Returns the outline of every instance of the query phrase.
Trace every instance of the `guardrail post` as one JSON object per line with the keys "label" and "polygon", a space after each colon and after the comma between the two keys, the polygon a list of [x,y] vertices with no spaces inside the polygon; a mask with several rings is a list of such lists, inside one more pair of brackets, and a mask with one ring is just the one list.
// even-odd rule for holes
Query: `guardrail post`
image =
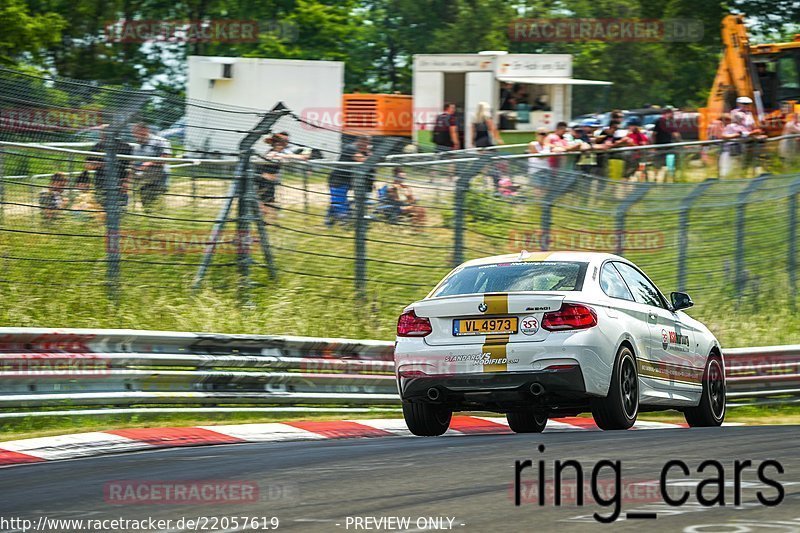
{"label": "guardrail post", "polygon": [[540,222],[542,250],[546,251],[550,249],[550,231],[552,223],[552,209],[556,200],[561,196],[569,191],[582,174],[575,172],[560,172],[550,169],[548,178],[549,184],[549,189],[545,195],[542,204],[542,208],[540,216]]}
{"label": "guardrail post", "polygon": [[477,159],[470,164],[465,173],[457,178],[454,196],[455,209],[454,214],[454,238],[453,267],[457,266],[463,262],[464,248],[465,210],[466,195],[469,190],[471,180],[485,168],[486,164],[491,160],[491,156],[487,154],[479,154]]}
{"label": "guardrail post", "polygon": [[796,259],[797,251],[797,201],[800,194],[800,179],[793,181],[790,187],[790,194],[788,200],[788,247],[787,268],[789,277],[790,293],[790,305],[793,312],[796,308],[797,290],[797,263]]}
{"label": "guardrail post", "polygon": [[646,195],[649,189],[653,186],[654,182],[644,182],[636,184],[636,189],[616,208],[615,213],[616,249],[615,253],[621,256],[624,252],[624,241],[625,221],[628,210],[637,202]]}
{"label": "guardrail post", "polygon": [[746,280],[745,265],[745,261],[744,257],[745,253],[745,223],[746,205],[748,197],[760,187],[760,185],[769,177],[766,175],[762,175],[756,178],[753,178],[746,188],[738,194],[736,206],[737,211],[736,220],[736,238],[735,261],[735,284],[737,297],[742,297]]}
{"label": "guardrail post", "polygon": [[677,276],[677,286],[679,291],[685,291],[686,287],[686,274],[688,242],[688,228],[689,216],[691,207],[694,203],[716,180],[711,179],[703,182],[698,185],[681,201],[679,215],[678,273]]}
{"label": "guardrail post", "polygon": [[366,206],[368,192],[367,189],[368,175],[374,171],[377,164],[397,146],[402,141],[394,138],[385,138],[373,148],[373,152],[362,164],[357,166],[352,173],[354,180],[354,195],[355,259],[354,272],[356,297],[360,300],[366,299],[366,281],[367,261],[366,240],[368,220]]}

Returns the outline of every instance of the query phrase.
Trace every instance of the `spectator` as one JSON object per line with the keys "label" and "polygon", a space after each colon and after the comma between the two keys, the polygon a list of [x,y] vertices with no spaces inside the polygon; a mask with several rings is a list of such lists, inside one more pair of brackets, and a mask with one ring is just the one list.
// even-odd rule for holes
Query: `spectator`
{"label": "spectator", "polygon": [[573,128],[573,136],[580,152],[576,165],[579,171],[589,174],[594,174],[597,170],[597,156],[593,146],[594,143],[592,138],[589,134],[589,127],[583,125],[579,125]]}
{"label": "spectator", "polygon": [[649,144],[648,136],[640,129],[641,120],[637,118],[633,118],[629,121],[628,128],[628,132],[625,138],[628,145],[633,146],[641,146]]}
{"label": "spectator", "polygon": [[748,128],[745,124],[746,118],[744,114],[740,113],[723,114],[722,120],[725,125],[722,134],[722,139],[730,141],[723,144],[722,151],[719,162],[720,176],[722,178],[730,176],[740,170],[742,165],[741,159],[744,152],[743,141],[749,137],[750,133]]}
{"label": "spectator", "polygon": [[[779,147],[779,153],[783,158],[791,160],[800,155],[800,137],[781,140]],[[782,131],[782,135],[800,135],[800,121],[798,121],[798,113],[792,113],[787,116],[785,125]]]}
{"label": "spectator", "polygon": [[509,99],[511,99],[513,94],[512,84],[507,82],[501,82],[500,91],[500,110],[509,110],[513,108],[509,102]]}
{"label": "spectator", "polygon": [[[599,133],[595,136],[595,141],[594,148],[601,151],[597,155],[597,171],[600,175],[605,174],[608,170],[611,175],[609,167],[610,154],[604,152],[610,149],[619,147],[627,144],[624,138],[617,138],[620,128],[620,124],[619,120],[615,119],[610,122],[608,127],[601,129]],[[624,172],[624,169],[618,173],[620,177]]]}
{"label": "spectator", "polygon": [[40,193],[39,198],[39,202],[45,222],[49,223],[61,217],[61,210],[66,208],[67,201],[66,192],[68,185],[67,175],[62,172],[56,172],[51,176],[48,188]]}
{"label": "spectator", "polygon": [[[653,129],[654,135],[654,144],[661,145],[669,144],[681,141],[681,136],[675,123],[673,107],[667,106],[661,116],[656,122]],[[657,153],[654,160],[654,165],[657,171],[657,179],[664,180],[665,176],[661,171],[663,167],[665,173],[669,174],[673,173],[676,165],[676,154],[666,148],[661,148]]]}
{"label": "spectator", "polygon": [[[764,133],[760,128],[756,128],[756,123],[752,108],[753,100],[749,97],[745,96],[741,96],[736,99],[737,107],[731,111],[731,122],[743,125],[748,131],[749,135],[754,135]],[[741,114],[741,119],[737,117]]]}
{"label": "spectator", "polygon": [[[567,123],[562,121],[557,124],[555,130],[545,137],[544,145],[551,154],[562,153],[579,149],[580,147],[575,145],[571,142],[572,138],[567,135]],[[567,161],[565,156],[554,156],[548,157],[550,169],[556,170],[560,168],[566,168]]]}
{"label": "spectator", "polygon": [[[473,120],[473,142],[475,147],[480,148],[487,148],[499,144],[503,144],[491,114],[490,108],[486,102],[480,102]],[[497,165],[493,162],[489,164],[489,174],[491,178],[496,192],[499,193],[498,184],[501,177],[501,172]]]}
{"label": "spectator", "polygon": [[748,142],[741,144],[743,158],[742,163],[744,167],[749,167],[755,163],[756,165],[761,155],[760,150],[760,145],[753,144],[752,141],[762,141],[767,138],[763,129],[756,126],[756,120],[752,110],[753,103],[752,98],[745,96],[741,96],[736,99],[737,107],[731,111],[731,119],[734,124],[739,124],[745,128]]}
{"label": "spectator", "polygon": [[[726,124],[724,124],[721,116],[711,121],[707,129],[707,140],[718,140],[722,139],[722,135]],[[701,148],[701,159],[706,166],[710,166],[712,163],[712,154],[716,153],[720,149],[719,145],[708,145]],[[730,118],[728,114],[728,122]]]}
{"label": "spectator", "polygon": [[[549,184],[550,171],[547,158],[543,157],[530,157],[528,160],[528,174],[532,188],[546,188]],[[531,154],[544,154],[549,153],[549,148],[545,147],[544,141],[548,133],[546,128],[539,128],[535,139],[528,144],[527,152]]]}
{"label": "spectator", "polygon": [[396,220],[401,215],[408,215],[417,228],[421,228],[424,224],[426,215],[425,210],[422,206],[417,205],[416,199],[409,185],[405,182],[406,176],[405,172],[399,167],[395,167],[393,173],[393,184],[387,189],[387,200],[391,207],[391,217]]}
{"label": "spectator", "polygon": [[502,197],[507,198],[511,198],[517,196],[519,189],[519,185],[514,184],[511,178],[506,175],[499,180],[498,185],[498,189]]}
{"label": "spectator", "polygon": [[275,220],[279,207],[276,200],[276,189],[280,182],[280,175],[281,163],[290,160],[304,160],[309,158],[309,153],[296,154],[290,147],[289,136],[288,132],[282,132],[269,137],[264,141],[271,145],[266,154],[262,158],[264,162],[258,165],[259,171],[255,181],[257,195],[262,213],[266,220]]}
{"label": "spectator", "polygon": [[[111,187],[116,186],[118,191],[118,207],[122,208],[128,204],[128,190],[130,178],[130,159],[116,159],[117,177],[110,176],[106,170],[106,156],[89,156],[85,164],[85,170],[94,171],[94,176],[96,195],[101,206],[108,212],[109,206],[107,200]],[[89,151],[106,153],[112,150],[118,155],[132,155],[132,149],[131,145],[118,138],[110,139],[105,126],[100,132],[100,141],[93,146]]]}
{"label": "spectator", "polygon": [[[640,129],[641,121],[638,117],[632,117],[628,123],[628,131],[624,139],[628,146],[644,146],[650,143],[646,134]],[[643,150],[633,150],[626,153],[627,157],[627,163],[625,173],[625,177],[630,177],[638,171],[642,173],[642,177],[647,178],[645,155]]]}
{"label": "spectator", "polygon": [[[166,192],[168,184],[168,172],[165,164],[155,161],[135,161],[133,165],[140,199],[145,210],[150,210],[158,199]],[[132,127],[132,132],[137,143],[134,148],[133,155],[137,156],[154,158],[165,157],[170,157],[172,153],[170,144],[168,140],[151,132],[149,126],[144,123],[137,123]]]}
{"label": "spectator", "polygon": [[77,219],[85,221],[90,220],[94,215],[101,219],[101,213],[102,209],[95,200],[91,190],[91,180],[89,172],[85,170],[78,176],[75,185],[78,192],[71,206],[71,211]]}
{"label": "spectator", "polygon": [[[351,215],[348,195],[352,185],[353,174],[352,165],[336,166],[329,176],[330,203],[325,222],[326,226],[331,227],[338,221],[347,221]],[[340,155],[339,161],[347,163],[364,163],[371,153],[370,140],[368,136],[358,136],[355,141],[344,146]]]}
{"label": "spectator", "polygon": [[531,110],[536,111],[549,111],[551,110],[550,106],[548,102],[548,95],[543,94],[538,95],[531,108]]}
{"label": "spectator", "polygon": [[[708,127],[707,134],[708,140],[717,140],[722,138],[722,135],[725,125],[722,120],[722,117],[712,120]],[[727,117],[730,119],[730,116]]]}
{"label": "spectator", "polygon": [[474,146],[481,148],[491,147],[497,144],[504,144],[497,130],[491,115],[491,111],[487,102],[480,102],[475,115],[473,123],[473,138]]}
{"label": "spectator", "polygon": [[437,117],[433,135],[433,140],[436,146],[436,152],[445,152],[460,149],[457,120],[455,114],[457,106],[453,103],[447,103],[444,108],[444,112]]}

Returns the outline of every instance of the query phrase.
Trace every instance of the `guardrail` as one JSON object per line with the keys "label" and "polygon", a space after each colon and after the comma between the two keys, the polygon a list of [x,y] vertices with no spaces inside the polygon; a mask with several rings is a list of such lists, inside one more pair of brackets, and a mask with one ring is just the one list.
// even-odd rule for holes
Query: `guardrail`
{"label": "guardrail", "polygon": [[[110,408],[142,406],[232,405],[243,409],[245,405],[341,406],[398,406],[393,369],[393,342],[256,335],[242,335],[123,330],[0,328],[0,417],[19,416],[19,409],[64,407],[79,408],[99,405]],[[731,349],[725,351],[729,400],[752,399],[756,401],[783,402],[800,395],[800,345]]]}

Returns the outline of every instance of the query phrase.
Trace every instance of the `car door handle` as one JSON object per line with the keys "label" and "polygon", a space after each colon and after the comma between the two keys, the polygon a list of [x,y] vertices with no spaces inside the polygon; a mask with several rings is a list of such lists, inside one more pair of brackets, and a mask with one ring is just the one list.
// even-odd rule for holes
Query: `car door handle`
{"label": "car door handle", "polygon": [[657,315],[651,312],[648,315],[649,321],[653,322],[657,322]]}

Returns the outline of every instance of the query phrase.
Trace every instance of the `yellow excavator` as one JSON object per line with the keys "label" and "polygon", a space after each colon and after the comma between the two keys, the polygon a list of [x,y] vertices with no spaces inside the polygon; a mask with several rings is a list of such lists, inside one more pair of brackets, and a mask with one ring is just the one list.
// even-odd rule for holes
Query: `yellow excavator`
{"label": "yellow excavator", "polygon": [[793,42],[751,45],[747,34],[743,15],[728,15],[723,19],[721,27],[724,50],[708,100],[707,107],[700,109],[699,135],[702,140],[708,137],[708,125],[723,114],[736,107],[736,97],[746,96],[751,98],[755,105],[755,118],[758,126],[770,136],[780,136],[788,114],[800,112],[800,34],[795,35]]}

